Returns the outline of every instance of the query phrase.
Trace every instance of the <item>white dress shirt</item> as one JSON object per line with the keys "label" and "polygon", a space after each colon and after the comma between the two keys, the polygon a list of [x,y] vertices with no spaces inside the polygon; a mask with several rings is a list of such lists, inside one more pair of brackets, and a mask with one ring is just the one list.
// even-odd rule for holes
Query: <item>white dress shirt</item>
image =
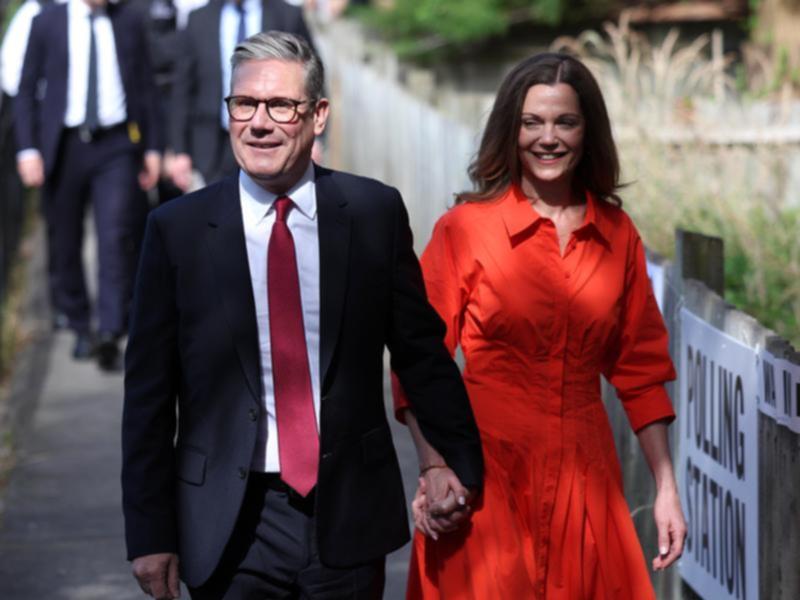
{"label": "white dress shirt", "polygon": [[[90,43],[90,7],[82,0],[68,0],[68,52],[67,106],[64,122],[66,127],[77,127],[84,123],[86,114]],[[100,126],[106,128],[125,122],[127,118],[126,100],[119,69],[114,35],[111,21],[104,10],[97,8],[97,15],[94,20],[94,29],[98,61],[98,114]]]}
{"label": "white dress shirt", "polygon": [[176,10],[176,25],[178,30],[181,30],[185,28],[188,22],[188,17],[191,12],[204,6],[208,3],[208,0],[174,0],[173,4]]}
{"label": "white dress shirt", "polygon": [[[223,4],[220,20],[220,43],[222,74],[222,98],[228,96],[231,91],[231,58],[236,46],[240,18],[240,14],[233,0],[228,0]],[[243,7],[245,11],[245,38],[262,31],[262,13],[263,9],[261,0],[243,0]],[[223,129],[228,130],[229,117],[223,100],[221,108],[221,124]]]}
{"label": "white dress shirt", "polygon": [[[274,202],[277,196],[261,188],[245,172],[240,172],[239,189],[247,253],[257,318],[263,396],[258,438],[251,469],[260,472],[280,472],[280,465],[272,367],[267,280],[267,248],[275,218]],[[287,217],[287,223],[295,244],[304,325],[315,415],[319,427],[320,395],[320,275],[317,207],[313,163],[310,163],[301,180],[285,194],[295,203]]]}

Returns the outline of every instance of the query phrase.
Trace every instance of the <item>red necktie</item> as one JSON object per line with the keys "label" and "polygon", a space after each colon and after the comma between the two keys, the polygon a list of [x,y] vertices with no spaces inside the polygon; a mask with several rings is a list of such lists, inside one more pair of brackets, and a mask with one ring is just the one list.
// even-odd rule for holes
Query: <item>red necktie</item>
{"label": "red necktie", "polygon": [[282,480],[301,495],[305,497],[316,484],[319,456],[319,443],[313,401],[294,242],[286,221],[292,202],[288,197],[279,197],[275,202],[276,218],[268,245],[268,263],[267,268],[269,313],[273,382]]}

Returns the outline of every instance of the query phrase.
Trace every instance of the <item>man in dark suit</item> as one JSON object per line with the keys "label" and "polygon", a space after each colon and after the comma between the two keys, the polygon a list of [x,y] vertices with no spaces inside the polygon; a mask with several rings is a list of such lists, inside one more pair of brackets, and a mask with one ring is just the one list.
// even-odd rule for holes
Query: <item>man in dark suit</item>
{"label": "man in dark suit", "polygon": [[300,7],[291,5],[282,0],[211,0],[207,5],[190,13],[187,27],[181,33],[181,44],[172,96],[169,135],[169,145],[173,153],[167,169],[176,186],[185,191],[191,187],[193,169],[199,171],[207,185],[237,171],[237,166],[228,142],[228,118],[223,99],[230,87],[230,67],[228,59],[239,41],[260,31],[278,30],[296,34],[310,42],[310,35]]}
{"label": "man in dark suit", "polygon": [[152,78],[138,18],[123,6],[106,6],[106,0],[70,0],[66,3],[47,7],[33,20],[17,98],[14,104],[18,170],[25,185],[43,188],[43,203],[47,221],[52,295],[57,313],[63,313],[77,336],[73,356],[86,359],[95,350],[91,336],[92,318],[82,262],[83,223],[86,201],[92,204],[98,239],[99,275],[97,315],[99,333],[98,356],[101,368],[113,368],[117,358],[117,339],[126,329],[133,274],[146,211],[137,188],[149,189],[156,183],[161,162],[152,91]]}
{"label": "man in dark suit", "polygon": [[156,209],[149,217],[137,281],[126,361],[122,480],[128,554],[142,589],[159,599],[178,595],[178,572],[198,600],[254,598],[373,599],[382,597],[385,555],[410,539],[403,489],[383,402],[383,350],[388,346],[393,369],[402,384],[425,435],[450,466],[421,464],[428,489],[465,497],[482,483],[482,455],[478,433],[459,373],[443,344],[444,326],[427,301],[404,206],[398,191],[373,180],[321,168],[311,162],[313,141],[324,129],[328,113],[321,63],[307,43],[292,34],[272,32],[255,35],[235,49],[230,108],[230,141],[242,172]]}

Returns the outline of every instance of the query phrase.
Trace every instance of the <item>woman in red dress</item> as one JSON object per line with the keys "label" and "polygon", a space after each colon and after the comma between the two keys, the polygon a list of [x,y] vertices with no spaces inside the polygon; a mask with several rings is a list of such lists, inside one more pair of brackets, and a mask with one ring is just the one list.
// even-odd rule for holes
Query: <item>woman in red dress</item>
{"label": "woman in red dress", "polygon": [[[486,469],[483,493],[473,504],[470,522],[455,531],[439,536],[443,524],[430,514],[424,483],[413,505],[418,530],[414,540],[407,595],[409,599],[481,600],[640,599],[655,598],[643,553],[624,497],[620,467],[600,391],[601,374],[614,385],[653,474],[656,487],[654,515],[659,535],[652,568],[662,570],[680,557],[686,530],[668,447],[667,426],[675,416],[663,384],[676,376],[668,352],[668,337],[647,276],[642,242],[616,193],[619,186],[619,165],[606,108],[596,80],[581,62],[562,54],[541,54],[519,64],[502,83],[470,174],[476,191],[460,194],[456,205],[439,220],[421,260],[429,299],[447,325],[446,341],[452,353],[460,345],[465,359],[464,377],[482,439]],[[422,467],[446,469],[440,456],[426,443],[399,390],[395,393],[399,416],[412,428]]]}

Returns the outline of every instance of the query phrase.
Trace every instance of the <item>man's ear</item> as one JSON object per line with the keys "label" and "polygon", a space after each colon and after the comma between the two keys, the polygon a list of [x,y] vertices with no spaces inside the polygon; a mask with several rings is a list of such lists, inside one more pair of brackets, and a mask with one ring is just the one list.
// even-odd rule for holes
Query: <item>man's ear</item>
{"label": "man's ear", "polygon": [[329,102],[327,98],[321,98],[316,102],[314,110],[314,132],[315,136],[320,136],[325,129],[329,113]]}

